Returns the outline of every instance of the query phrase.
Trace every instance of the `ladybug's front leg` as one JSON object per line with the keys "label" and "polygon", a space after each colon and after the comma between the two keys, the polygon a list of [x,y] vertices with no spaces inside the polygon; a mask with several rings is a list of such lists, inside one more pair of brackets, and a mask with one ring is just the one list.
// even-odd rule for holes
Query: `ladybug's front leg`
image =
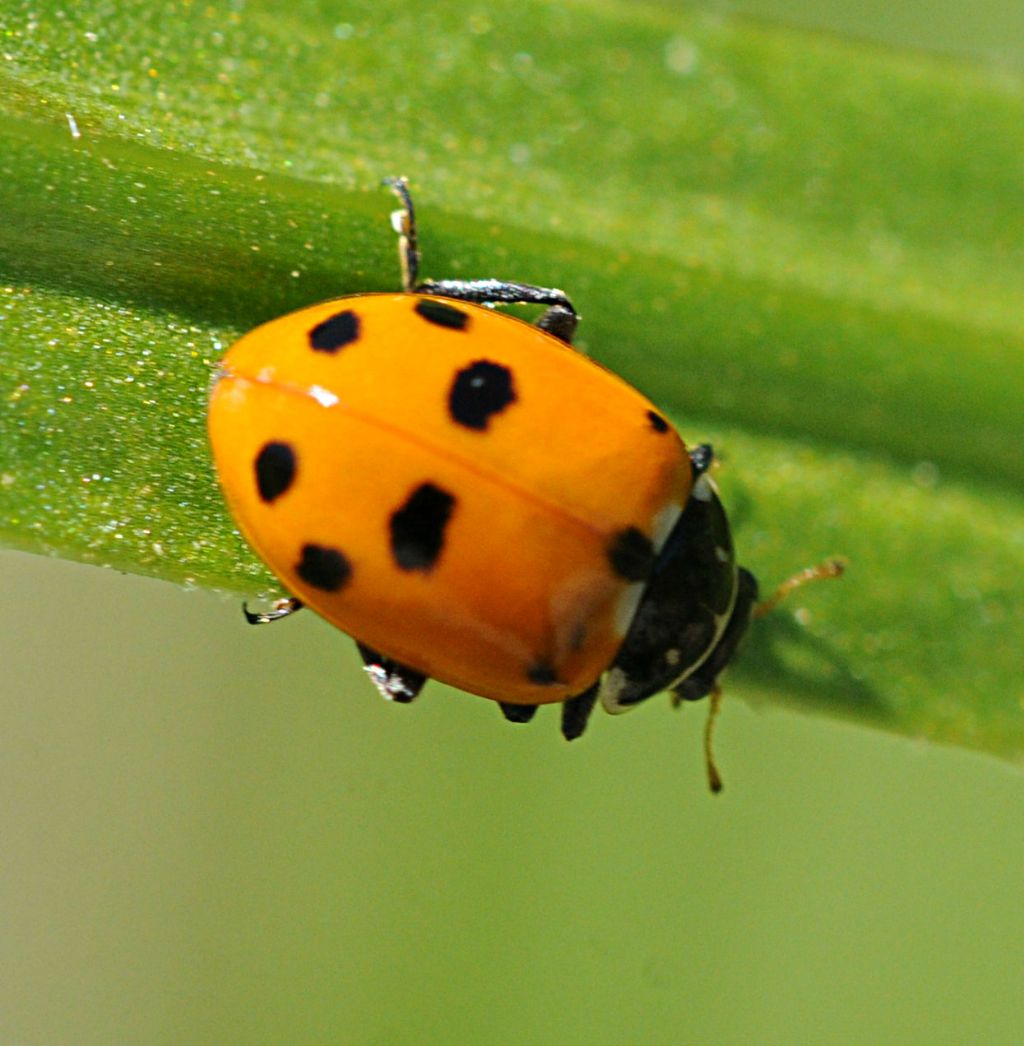
{"label": "ladybug's front leg", "polygon": [[[566,740],[574,740],[583,734],[597,699],[600,683],[596,683],[583,692],[562,702],[561,732]],[[527,723],[533,719],[539,706],[499,702],[502,713],[508,721],[516,723]]]}
{"label": "ladybug's front leg", "polygon": [[247,603],[243,603],[242,607],[244,616],[249,624],[264,624],[273,622],[289,616],[303,608],[304,604],[295,597],[285,597],[275,601],[269,611],[258,612],[250,611]]}
{"label": "ladybug's front leg", "polygon": [[579,737],[583,734],[595,705],[600,687],[600,679],[585,691],[565,701],[562,706],[562,713],[561,730],[564,738],[570,741]]}

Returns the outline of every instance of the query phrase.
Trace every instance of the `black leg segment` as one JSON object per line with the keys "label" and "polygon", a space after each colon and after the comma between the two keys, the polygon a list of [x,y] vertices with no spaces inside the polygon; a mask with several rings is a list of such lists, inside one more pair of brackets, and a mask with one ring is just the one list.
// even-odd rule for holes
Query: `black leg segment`
{"label": "black leg segment", "polygon": [[435,295],[478,304],[535,304],[550,306],[537,323],[538,327],[570,345],[579,318],[570,300],[561,290],[494,279],[418,281],[420,254],[418,247],[415,212],[406,177],[386,178],[383,184],[392,190],[401,203],[401,208],[391,214],[392,224],[399,237],[399,251],[403,289],[407,292]]}
{"label": "black leg segment", "polygon": [[414,288],[417,293],[430,294],[478,304],[536,304],[562,307],[575,316],[576,311],[566,294],[558,289],[488,278],[473,280],[429,280],[418,283]]}
{"label": "black leg segment", "polygon": [[538,705],[527,705],[503,702],[499,702],[500,709],[507,720],[514,723],[527,723],[532,720],[537,711]]}
{"label": "black leg segment", "polygon": [[536,304],[550,306],[538,322],[537,326],[570,344],[579,316],[567,295],[562,290],[494,279],[448,280],[425,281],[416,285],[414,289],[417,293],[431,294],[477,304]]}
{"label": "black leg segment", "polygon": [[371,680],[384,698],[397,703],[410,703],[418,694],[428,679],[426,675],[383,655],[362,643],[355,641]]}
{"label": "black leg segment", "polygon": [[304,604],[295,597],[285,597],[274,602],[270,611],[261,612],[250,611],[246,602],[242,604],[243,614],[249,624],[264,624],[283,619],[303,608]]}
{"label": "black leg segment", "polygon": [[536,326],[571,346],[578,321],[578,316],[571,308],[560,304],[556,304],[549,307],[536,322]]}
{"label": "black leg segment", "polygon": [[581,736],[584,732],[598,696],[599,686],[599,680],[585,691],[569,699],[563,703],[562,709],[561,732],[566,740],[571,741]]}

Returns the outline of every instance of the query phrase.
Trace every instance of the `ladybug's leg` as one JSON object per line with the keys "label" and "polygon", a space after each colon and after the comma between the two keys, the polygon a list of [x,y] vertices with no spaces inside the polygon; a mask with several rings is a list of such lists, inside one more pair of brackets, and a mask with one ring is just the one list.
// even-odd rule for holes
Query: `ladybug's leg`
{"label": "ladybug's leg", "polygon": [[536,322],[536,326],[558,338],[567,344],[571,345],[579,317],[571,305],[554,304],[547,309]]}
{"label": "ladybug's leg", "polygon": [[399,703],[409,703],[416,697],[428,679],[426,675],[385,656],[362,643],[355,641],[365,664],[365,670],[381,695],[387,700]]}
{"label": "ladybug's leg", "polygon": [[583,734],[597,699],[601,681],[597,681],[585,691],[565,701],[562,706],[561,732],[566,740],[574,740]]}
{"label": "ladybug's leg", "polygon": [[399,252],[402,275],[403,290],[408,293],[417,288],[417,284],[420,255],[418,250],[414,209],[406,177],[386,178],[383,184],[391,189],[400,200],[402,208],[391,213],[391,225],[399,235]]}
{"label": "ladybug's leg", "polygon": [[[595,683],[587,690],[565,701],[562,705],[562,733],[566,740],[572,740],[581,736],[585,729],[598,695],[599,684]],[[499,703],[503,715],[511,722],[524,723],[531,721],[540,706],[508,703]]]}
{"label": "ladybug's leg", "polygon": [[399,237],[399,251],[404,291],[431,294],[477,304],[537,304],[550,306],[535,325],[570,345],[579,317],[570,300],[561,290],[492,279],[423,281],[418,280],[420,256],[418,248],[414,208],[406,178],[387,178],[383,184],[391,188],[402,204],[401,209],[392,213],[392,224]]}
{"label": "ladybug's leg", "polygon": [[493,279],[475,280],[438,280],[422,281],[412,288],[418,293],[431,294],[476,304],[537,304],[550,306],[537,322],[537,326],[570,345],[579,319],[571,300],[558,288],[550,288]]}
{"label": "ladybug's leg", "polygon": [[279,620],[290,615],[303,608],[304,604],[299,600],[293,597],[287,597],[275,601],[271,610],[264,612],[254,612],[249,610],[247,603],[243,603],[242,607],[244,616],[249,624],[264,624]]}
{"label": "ladybug's leg", "polygon": [[499,706],[503,714],[508,721],[516,723],[529,723],[537,712],[538,705],[527,705],[503,702],[499,702]]}

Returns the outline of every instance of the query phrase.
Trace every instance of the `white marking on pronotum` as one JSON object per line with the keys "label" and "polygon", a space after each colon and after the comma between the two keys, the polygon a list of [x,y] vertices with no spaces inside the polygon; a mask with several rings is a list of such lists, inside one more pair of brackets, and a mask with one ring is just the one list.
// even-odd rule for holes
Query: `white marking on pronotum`
{"label": "white marking on pronotum", "polygon": [[614,609],[614,630],[618,636],[625,637],[631,625],[646,586],[644,582],[636,582],[627,586],[617,600]]}
{"label": "white marking on pronotum", "polygon": [[655,553],[660,553],[666,541],[673,529],[681,514],[680,506],[674,502],[665,506],[655,515],[653,523],[653,545]]}
{"label": "white marking on pronotum", "polygon": [[599,690],[599,698],[603,708],[610,713],[615,714],[628,710],[631,706],[624,706],[619,704],[619,696],[628,683],[628,678],[622,668],[614,667],[607,671],[602,678]]}
{"label": "white marking on pronotum", "polygon": [[731,618],[736,602],[738,591],[738,571],[733,570],[733,584],[728,605],[724,612],[713,616],[715,626],[714,637],[712,641],[700,656],[692,663],[664,689],[671,690],[680,684],[701,667],[717,646]]}
{"label": "white marking on pronotum", "polygon": [[710,480],[703,474],[696,479],[691,492],[693,497],[698,500],[704,502],[710,501],[714,494],[714,487]]}

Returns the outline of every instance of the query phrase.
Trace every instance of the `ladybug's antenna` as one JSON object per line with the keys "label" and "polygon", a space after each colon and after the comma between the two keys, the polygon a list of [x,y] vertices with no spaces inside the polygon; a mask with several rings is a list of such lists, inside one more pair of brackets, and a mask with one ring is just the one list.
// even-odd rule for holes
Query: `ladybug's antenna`
{"label": "ladybug's antenna", "polygon": [[709,697],[710,706],[704,729],[704,747],[705,763],[710,791],[714,794],[721,792],[723,787],[722,780],[715,761],[713,751],[713,731],[720,712],[723,695],[721,687],[716,683],[710,692]]}
{"label": "ladybug's antenna", "polygon": [[412,292],[417,287],[420,255],[418,250],[414,207],[408,188],[407,178],[401,176],[385,179],[383,184],[392,190],[401,202],[402,208],[391,213],[391,223],[400,240],[398,244],[404,292]]}
{"label": "ladybug's antenna", "polygon": [[[795,590],[810,582],[842,576],[847,566],[846,558],[835,556],[819,564],[800,571],[783,581],[767,599],[753,606],[750,612],[753,618],[760,618],[771,612]],[[723,789],[722,780],[715,761],[713,749],[713,734],[720,712],[724,693],[716,681],[709,692],[709,709],[704,730],[704,754],[708,782],[711,792],[717,794]],[[684,700],[677,692],[672,699],[676,707]],[[694,460],[695,469],[699,463]]]}
{"label": "ladybug's antenna", "polygon": [[843,575],[848,564],[844,557],[836,556],[814,566],[806,568],[783,581],[769,597],[755,606],[753,610],[753,617],[760,618],[771,612],[793,591],[812,581],[839,577]]}

